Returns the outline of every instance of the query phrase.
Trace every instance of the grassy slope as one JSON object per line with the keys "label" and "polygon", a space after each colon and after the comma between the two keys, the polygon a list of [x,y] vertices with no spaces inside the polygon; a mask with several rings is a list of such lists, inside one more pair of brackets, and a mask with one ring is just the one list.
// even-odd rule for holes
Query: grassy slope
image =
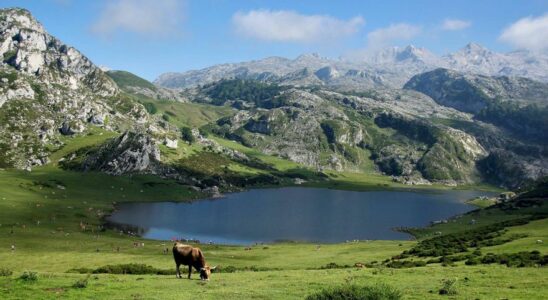
{"label": "grassy slope", "polygon": [[129,86],[134,87],[140,87],[150,89],[154,91],[157,89],[152,83],[136,75],[126,71],[116,70],[112,70],[105,73],[114,80],[119,87],[124,88]]}
{"label": "grassy slope", "polygon": [[196,127],[200,127],[206,124],[233,113],[233,109],[228,107],[221,106],[217,106],[195,103],[185,103],[170,101],[146,99],[142,101],[154,103],[158,110],[157,114],[168,114],[170,123],[179,127],[185,126]]}

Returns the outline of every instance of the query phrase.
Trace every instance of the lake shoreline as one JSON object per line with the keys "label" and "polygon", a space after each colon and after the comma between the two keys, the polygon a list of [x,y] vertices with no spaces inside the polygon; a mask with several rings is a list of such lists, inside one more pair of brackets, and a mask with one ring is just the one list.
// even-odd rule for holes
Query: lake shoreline
{"label": "lake shoreline", "polygon": [[[183,234],[172,232],[170,237],[181,237],[192,240],[209,241],[213,240],[215,244],[232,245],[238,245],[260,243],[274,243],[278,240],[290,241],[300,243],[307,240],[311,243],[328,243],[333,244],[356,240],[408,240],[417,238],[405,230],[411,224],[420,224],[420,227],[429,226],[440,218],[447,219],[453,218],[457,215],[477,209],[471,205],[467,204],[468,198],[467,194],[474,196],[484,192],[479,191],[445,190],[432,189],[426,190],[407,190],[359,191],[361,192],[302,186],[286,186],[282,187],[253,189],[240,192],[226,194],[221,198],[203,198],[192,201],[164,201],[160,202],[138,201],[117,203],[116,208],[102,219],[104,224],[109,227],[121,228],[125,224],[146,230],[154,228],[154,232],[165,230],[174,226],[184,226],[172,216],[172,210],[183,209],[196,209],[193,207],[214,207],[218,205],[223,205],[222,211],[234,211],[238,206],[237,197],[252,197],[243,208],[244,210],[249,206],[258,206],[262,210],[269,210],[268,205],[274,201],[282,201],[270,199],[277,194],[287,195],[283,209],[289,209],[289,213],[296,209],[308,223],[304,228],[315,228],[322,225],[321,223],[314,225],[307,213],[311,211],[321,210],[322,204],[326,201],[345,201],[329,204],[341,210],[347,209],[356,210],[352,208],[343,208],[349,203],[353,205],[367,205],[367,208],[360,209],[358,215],[354,216],[353,222],[359,222],[351,226],[337,223],[336,227],[348,228],[340,232],[341,237],[333,237],[328,240],[316,237],[311,239],[306,237],[292,238],[288,236],[281,236],[277,238],[268,238],[267,235],[258,234],[259,238],[241,240],[237,242],[226,241],[222,238],[223,242],[215,241],[220,237],[196,238],[196,234],[187,233]],[[416,205],[425,206],[422,210],[438,212],[431,216],[426,217],[415,217],[413,222],[407,213],[397,218],[403,220],[384,227],[364,236],[367,228],[374,228],[373,221],[378,215],[372,205],[389,206],[380,209],[386,213],[382,214],[390,219],[390,215],[398,214],[400,209],[405,212],[411,209],[417,209]],[[136,211],[132,214],[125,212],[120,212],[122,204],[127,208],[144,207],[154,211],[166,206],[170,208],[156,218],[145,214],[140,217],[143,219],[153,219],[156,225],[142,225],[144,221],[136,217],[143,212]],[[264,220],[254,216],[257,212],[248,212],[248,215],[226,217],[223,222],[216,220],[228,226],[232,223],[231,218],[251,219],[246,223],[239,224],[243,227],[249,227],[249,224],[260,225]],[[219,219],[219,212],[212,214],[205,210],[197,210],[200,212],[189,213],[184,221],[196,214],[204,214]],[[142,238],[157,240],[168,240],[172,238],[143,234]],[[280,217],[286,223],[290,221],[299,223],[300,219],[285,215]],[[322,199],[322,195],[336,195],[336,200]],[[174,218],[171,225],[160,225],[167,218]],[[133,220],[129,222],[114,218],[120,215]],[[394,234],[386,233],[388,227],[391,232],[395,232],[406,235],[398,237]],[[456,210],[457,214],[450,213],[458,207],[462,207]],[[273,216],[266,214],[264,219],[268,219]],[[194,228],[195,225],[187,224],[188,228]],[[332,210],[328,218],[334,218]],[[261,198],[261,203],[257,203],[257,197]],[[307,205],[313,205],[308,208],[301,207]],[[319,215],[311,218],[323,218]],[[351,229],[357,225],[360,229]],[[385,199],[380,202],[378,197]],[[354,235],[347,233],[355,231]],[[445,208],[441,208],[448,205],[452,205]],[[383,224],[388,221],[384,219]],[[191,207],[186,204],[193,204]],[[378,232],[386,232],[382,234]]]}

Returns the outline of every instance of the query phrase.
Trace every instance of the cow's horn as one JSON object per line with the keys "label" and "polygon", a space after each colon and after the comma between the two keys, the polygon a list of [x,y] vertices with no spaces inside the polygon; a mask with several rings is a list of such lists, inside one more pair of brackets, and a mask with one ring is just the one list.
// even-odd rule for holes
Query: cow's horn
{"label": "cow's horn", "polygon": [[210,270],[214,270],[218,267],[216,266],[212,267],[211,266]]}
{"label": "cow's horn", "polygon": [[202,271],[206,269],[203,267],[199,269]]}

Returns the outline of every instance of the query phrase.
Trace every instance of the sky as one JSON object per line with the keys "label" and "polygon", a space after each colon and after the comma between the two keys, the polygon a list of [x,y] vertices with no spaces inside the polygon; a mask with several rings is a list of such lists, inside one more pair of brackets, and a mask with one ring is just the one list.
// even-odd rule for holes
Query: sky
{"label": "sky", "polygon": [[92,0],[2,0],[0,7],[20,7],[28,9],[45,27],[48,32],[81,51],[98,65],[113,69],[126,70],[150,80],[165,72],[179,72],[207,67],[215,64],[253,60],[271,56],[294,58],[301,54],[314,52],[330,58],[347,57],[357,59],[384,47],[412,45],[426,48],[439,55],[458,50],[471,41],[496,51],[506,52],[518,49],[548,52],[548,0],[509,1],[505,0],[458,1],[440,0],[385,0],[381,1],[353,0],[303,0],[299,1],[279,0]]}

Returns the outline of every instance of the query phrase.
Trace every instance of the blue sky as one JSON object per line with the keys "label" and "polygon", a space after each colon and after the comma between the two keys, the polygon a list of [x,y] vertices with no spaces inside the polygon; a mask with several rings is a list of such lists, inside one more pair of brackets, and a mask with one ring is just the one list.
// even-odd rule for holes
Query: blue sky
{"label": "blue sky", "polygon": [[40,1],[2,0],[1,7],[21,7],[29,9],[50,33],[80,50],[97,64],[111,68],[127,70],[153,81],[162,72],[191,70],[220,63],[244,61],[272,56],[295,57],[303,53],[316,52],[324,56],[335,57],[371,51],[387,46],[411,44],[427,48],[437,54],[444,54],[459,49],[469,42],[475,42],[497,51],[509,51],[519,48],[526,48],[537,51],[546,51],[548,47],[548,0],[510,1],[446,1],[438,0],[330,1],[202,0],[198,1],[156,0],[45,0]]}

